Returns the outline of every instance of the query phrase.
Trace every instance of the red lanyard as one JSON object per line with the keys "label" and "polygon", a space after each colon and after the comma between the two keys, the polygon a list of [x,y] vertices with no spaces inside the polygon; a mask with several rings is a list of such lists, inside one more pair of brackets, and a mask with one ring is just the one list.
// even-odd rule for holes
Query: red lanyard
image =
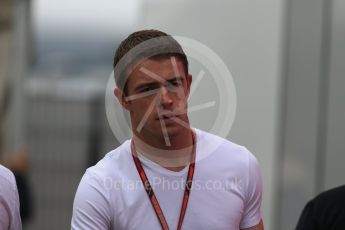
{"label": "red lanyard", "polygon": [[[150,184],[143,168],[140,161],[137,156],[133,140],[131,143],[131,148],[133,159],[145,189],[153,207],[161,225],[163,230],[170,230],[166,220],[162,210],[152,188]],[[191,162],[189,166],[188,174],[186,182],[185,187],[184,195],[180,212],[179,220],[177,228],[179,230],[181,229],[186,210],[187,209],[188,201],[190,195],[190,191],[192,184],[195,167],[195,157],[196,147],[194,133],[192,132],[193,147],[192,154],[192,158]]]}

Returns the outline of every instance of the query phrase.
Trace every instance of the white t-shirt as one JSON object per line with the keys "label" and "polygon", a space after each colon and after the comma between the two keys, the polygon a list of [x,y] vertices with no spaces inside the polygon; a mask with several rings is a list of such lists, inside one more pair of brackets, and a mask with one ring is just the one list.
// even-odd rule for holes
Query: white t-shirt
{"label": "white t-shirt", "polygon": [[21,230],[22,228],[20,214],[20,210],[18,193],[15,178],[12,172],[8,169],[0,165],[0,230]]}
{"label": "white t-shirt", "polygon": [[[252,227],[260,223],[261,217],[260,211],[262,190],[261,174],[257,160],[246,148],[214,135],[196,129],[196,164],[192,187],[182,229],[218,229],[235,230]],[[72,221],[71,225],[73,230],[88,229],[100,230],[105,229],[161,229],[159,221],[143,186],[132,157],[130,150],[130,141],[126,141],[118,148],[110,152],[94,166],[87,169],[79,185],[74,201]],[[187,176],[188,166],[178,172],[168,170],[148,160],[141,157],[143,167],[161,207],[170,229],[176,229],[177,227],[184,190],[185,181]]]}

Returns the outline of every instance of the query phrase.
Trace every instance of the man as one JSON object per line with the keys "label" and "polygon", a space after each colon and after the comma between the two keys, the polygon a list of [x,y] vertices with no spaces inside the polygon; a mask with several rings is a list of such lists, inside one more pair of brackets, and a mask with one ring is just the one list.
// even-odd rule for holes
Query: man
{"label": "man", "polygon": [[144,30],[133,33],[122,42],[116,52],[114,60],[114,72],[117,87],[114,91],[116,97],[130,116],[132,132],[132,139],[125,142],[119,147],[109,153],[96,165],[87,170],[80,183],[74,201],[72,224],[72,229],[237,229],[263,229],[260,211],[261,199],[261,178],[258,164],[254,156],[245,148],[213,135],[190,127],[187,111],[188,101],[192,78],[188,71],[188,61],[181,47],[171,36],[156,30]]}
{"label": "man", "polygon": [[297,225],[296,230],[325,230],[323,229],[332,230],[341,230],[345,229],[345,186],[341,186],[324,192],[320,194],[312,200],[307,203],[300,217],[299,221]]}
{"label": "man", "polygon": [[0,166],[0,230],[21,230],[22,228],[20,214],[20,209],[18,193],[15,178],[12,172],[8,169],[1,165]]}

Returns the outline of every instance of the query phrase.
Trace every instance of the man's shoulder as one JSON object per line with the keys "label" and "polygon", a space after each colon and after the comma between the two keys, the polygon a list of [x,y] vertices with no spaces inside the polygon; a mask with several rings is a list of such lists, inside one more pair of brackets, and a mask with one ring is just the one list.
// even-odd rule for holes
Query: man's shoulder
{"label": "man's shoulder", "polygon": [[223,157],[227,157],[232,158],[232,160],[238,159],[240,158],[246,160],[249,158],[254,157],[252,153],[244,146],[240,145],[229,140],[214,134],[207,132],[201,130],[195,129],[197,134],[198,140],[199,138],[198,143],[200,151],[204,152],[203,154],[207,155],[215,153],[217,153],[217,155],[223,155]]}
{"label": "man's shoulder", "polygon": [[113,175],[124,170],[130,161],[131,160],[130,147],[130,141],[128,140],[121,144],[121,145],[105,154],[105,156],[100,160],[95,165],[90,167],[87,169],[85,174],[90,176],[92,175],[98,177]]}

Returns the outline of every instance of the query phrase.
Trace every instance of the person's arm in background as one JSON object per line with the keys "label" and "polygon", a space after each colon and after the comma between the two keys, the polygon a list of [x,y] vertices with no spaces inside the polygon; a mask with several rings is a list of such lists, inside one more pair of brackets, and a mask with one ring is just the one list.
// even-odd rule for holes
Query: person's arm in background
{"label": "person's arm in background", "polygon": [[297,225],[296,230],[306,230],[310,229],[316,230],[317,228],[316,223],[312,214],[313,212],[313,205],[314,207],[313,201],[309,201],[304,208],[300,217]]}
{"label": "person's arm in background", "polygon": [[30,220],[34,214],[33,198],[29,181],[28,175],[30,168],[30,153],[27,147],[21,147],[18,151],[12,154],[6,154],[9,156],[1,162],[2,164],[13,172],[16,181],[20,204],[20,214],[22,219],[22,223],[25,227],[25,223]]}

